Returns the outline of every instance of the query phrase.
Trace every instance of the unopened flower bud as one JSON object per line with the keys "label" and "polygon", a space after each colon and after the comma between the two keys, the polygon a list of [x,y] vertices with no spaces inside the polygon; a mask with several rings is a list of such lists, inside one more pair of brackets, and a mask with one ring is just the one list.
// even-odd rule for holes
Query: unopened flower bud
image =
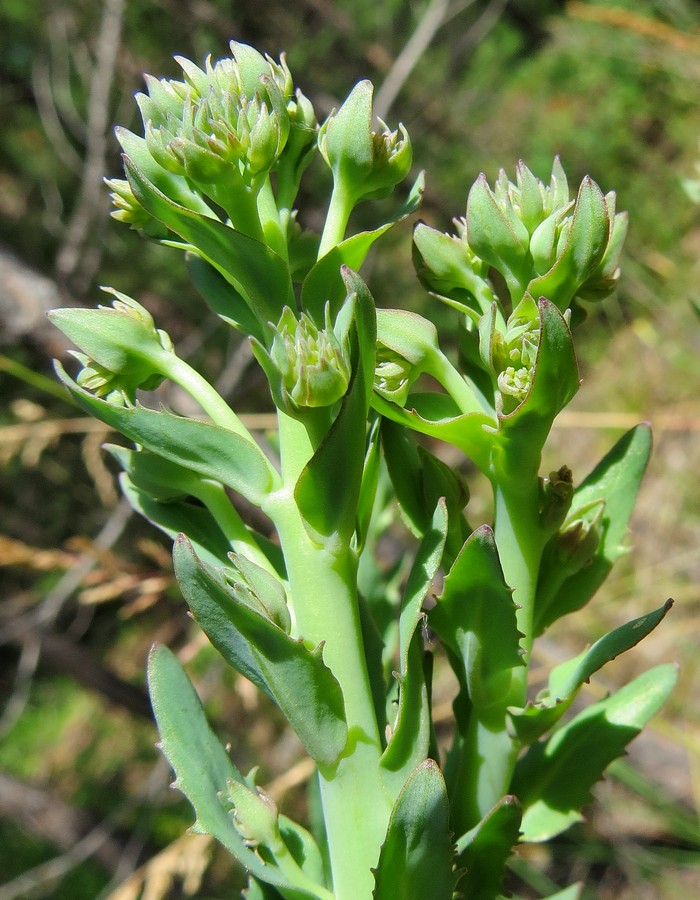
{"label": "unopened flower bud", "polygon": [[542,480],[541,489],[541,498],[540,521],[544,528],[555,530],[559,528],[564,521],[572,502],[573,494],[573,480],[571,470],[566,466],[562,466],[559,470],[551,472],[547,478]]}
{"label": "unopened flower bud", "polygon": [[77,379],[78,384],[100,396],[116,398],[121,393],[123,402],[132,402],[136,389],[152,390],[161,382],[167,366],[167,358],[172,352],[172,342],[165,332],[156,328],[152,318],[146,309],[130,297],[111,289],[104,289],[115,297],[111,308],[100,306],[96,309],[71,308],[55,310],[48,314],[54,324],[68,336],[83,351],[74,354],[84,367]]}
{"label": "unopened flower bud", "polygon": [[376,133],[372,129],[372,103],[373,85],[368,81],[361,81],[355,87],[338,111],[334,111],[322,125],[317,139],[320,151],[333,173],[335,184],[342,184],[345,191],[356,203],[361,200],[386,196],[407,176],[412,164],[412,150],[410,140],[402,124],[393,132],[380,120],[382,130]]}
{"label": "unopened flower bud", "polygon": [[268,353],[258,342],[253,342],[254,353],[268,376],[275,401],[283,409],[293,416],[305,409],[331,406],[343,397],[347,390],[351,373],[349,354],[336,337],[330,321],[330,313],[327,306],[325,328],[319,328],[304,312],[298,319],[289,307],[285,308],[275,329],[271,348]]}

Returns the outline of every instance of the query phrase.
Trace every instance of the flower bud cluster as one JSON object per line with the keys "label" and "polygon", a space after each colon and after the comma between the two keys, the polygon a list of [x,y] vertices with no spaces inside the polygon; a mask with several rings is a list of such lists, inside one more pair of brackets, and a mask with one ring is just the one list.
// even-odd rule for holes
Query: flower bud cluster
{"label": "flower bud cluster", "polygon": [[252,789],[242,782],[229,779],[227,783],[227,798],[232,805],[231,814],[233,824],[248,846],[252,848],[264,845],[275,847],[281,842],[278,821],[279,815],[276,804],[272,798],[259,788]]}
{"label": "flower bud cluster", "polygon": [[368,199],[386,197],[408,174],[412,164],[412,147],[407,131],[401,123],[394,132],[379,118],[380,132],[372,129],[372,99],[373,89],[370,82],[363,81],[358,83],[340,108],[332,113],[321,127],[318,137],[318,146],[323,157],[333,173],[334,183],[342,185],[343,191],[356,203]]}
{"label": "flower bud cluster", "polygon": [[616,198],[614,192],[604,195],[596,184],[588,177],[583,180],[576,198],[571,200],[565,174],[557,157],[554,162],[549,185],[545,186],[521,161],[516,170],[516,181],[512,183],[502,169],[492,191],[483,173],[469,192],[466,217],[467,239],[470,247],[478,256],[503,274],[515,303],[528,291],[533,297],[545,296],[563,311],[576,299],[601,300],[614,289],[618,275],[618,264],[627,226],[626,214],[616,212]]}
{"label": "flower bud cluster", "polygon": [[383,397],[401,406],[405,404],[411,384],[415,376],[414,372],[415,366],[394,350],[379,343],[377,349],[374,382],[374,389]]}
{"label": "flower bud cluster", "polygon": [[297,416],[305,410],[313,408],[330,407],[345,395],[350,381],[351,367],[349,351],[340,342],[333,331],[329,308],[326,306],[325,327],[319,329],[308,315],[302,313],[299,318],[286,306],[275,329],[270,350],[265,350],[261,344],[253,341],[253,351],[268,376],[276,404],[291,415]]}
{"label": "flower bud cluster", "polygon": [[185,81],[147,79],[148,94],[137,94],[137,101],[143,117],[148,151],[164,169],[204,184],[229,181],[234,168],[248,180],[272,167],[285,146],[290,131],[290,116],[287,105],[291,100],[294,109],[292,77],[283,58],[279,64],[244,45],[232,43],[233,58],[221,59],[214,64],[207,58],[204,71],[183,57],[177,60],[184,72]]}
{"label": "flower bud cluster", "polygon": [[523,400],[527,394],[534,374],[540,332],[538,320],[518,319],[510,323],[504,337],[497,333],[494,345],[494,361],[499,371],[497,378],[499,390],[519,402]]}
{"label": "flower bud cluster", "polygon": [[165,358],[173,353],[173,345],[168,333],[157,328],[149,312],[135,300],[119,292],[106,288],[115,297],[111,307],[99,306],[96,310],[75,308],[54,310],[50,315],[52,320],[82,351],[70,351],[83,367],[75,379],[78,385],[117,406],[133,404],[137,389],[154,390],[164,378]]}

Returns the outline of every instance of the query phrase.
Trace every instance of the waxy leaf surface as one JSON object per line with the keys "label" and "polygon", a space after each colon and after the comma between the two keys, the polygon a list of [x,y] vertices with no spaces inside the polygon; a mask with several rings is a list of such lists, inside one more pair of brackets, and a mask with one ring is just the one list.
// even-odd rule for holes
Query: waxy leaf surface
{"label": "waxy leaf surface", "polygon": [[256,444],[233,432],[207,422],[178,416],[164,410],[157,411],[140,405],[133,407],[120,407],[109,404],[77,386],[57,363],[58,375],[80,405],[88,412],[155,454],[205,477],[221,482],[244,496],[257,506],[272,487],[276,475],[270,463]]}
{"label": "waxy leaf surface", "polygon": [[228,226],[219,220],[202,215],[172,201],[154,186],[127,156],[125,160],[125,169],[134,194],[147,211],[186,241],[218,270],[243,296],[261,325],[278,320],[285,305],[293,304],[291,281],[287,267],[283,260],[267,246],[251,237]]}
{"label": "waxy leaf surface", "polygon": [[286,900],[313,900],[315,895],[291,885],[276,866],[265,863],[257,853],[249,848],[234,826],[229,805],[225,800],[228,780],[243,782],[243,778],[210,728],[198,697],[177,658],[163,645],[155,645],[149,657],[148,674],[149,690],[161,740],[161,749],[176,773],[175,786],[188,798],[196,812],[195,832],[211,834],[225,846],[255,878],[275,886]]}
{"label": "waxy leaf surface", "polygon": [[524,841],[543,841],[557,835],[581,818],[580,809],[590,801],[590,790],[613,760],[622,755],[627,745],[659,709],[668,696],[677,679],[676,667],[668,663],[648,671],[605,699],[593,704],[560,728],[546,741],[533,745],[518,763],[511,788],[524,806],[522,829]]}
{"label": "waxy leaf surface", "polygon": [[244,603],[215,571],[205,568],[195,555],[189,542],[182,535],[176,543],[174,550],[175,569],[179,584],[196,620],[225,659],[275,700],[303,743],[311,757],[321,764],[333,765],[344,748],[347,736],[343,697],[337,681],[322,659],[320,648],[311,651],[257,611]]}
{"label": "waxy leaf surface", "polygon": [[456,879],[453,869],[453,846],[449,820],[449,805],[443,776],[437,764],[428,758],[413,770],[398,797],[392,812],[386,837],[375,873],[374,900],[425,900],[429,897],[451,898]]}

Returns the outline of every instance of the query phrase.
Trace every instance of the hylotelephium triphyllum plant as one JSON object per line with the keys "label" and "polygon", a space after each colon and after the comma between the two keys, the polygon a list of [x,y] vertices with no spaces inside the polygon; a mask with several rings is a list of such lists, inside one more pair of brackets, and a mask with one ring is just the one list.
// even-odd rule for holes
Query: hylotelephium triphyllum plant
{"label": "hylotelephium triphyllum plant", "polygon": [[[469,192],[465,216],[452,236],[418,223],[413,248],[418,279],[431,295],[453,308],[459,332],[458,361],[447,358],[431,320],[403,309],[377,309],[358,271],[375,240],[420,206],[421,176],[392,220],[348,236],[349,217],[359,203],[390,195],[412,169],[411,143],[405,130],[372,125],[372,84],[362,80],[319,128],[310,102],[294,85],[289,69],[244,44],[232,43],[232,57],[200,67],[180,58],[184,81],[147,79],[148,94],[137,95],[146,137],[119,128],[127,179],[110,181],[117,218],[186,253],[195,286],[224,323],[248,336],[277,408],[277,458],[271,459],[225,399],[182,358],[142,305],[115,291],[111,308],[56,310],[52,320],[80,347],[77,379],[58,371],[77,403],[134,442],[108,448],[122,467],[121,485],[132,506],[174,539],[175,572],[193,616],[228,663],[276,702],[315,763],[323,826],[314,836],[283,815],[255,783],[255,772],[241,774],[207,725],[199,700],[174,654],[156,645],[149,661],[149,685],[163,749],[196,813],[195,830],[212,834],[248,869],[250,898],[487,900],[500,896],[511,850],[520,841],[546,841],[579,820],[593,784],[663,703],[676,679],[673,665],[658,666],[606,698],[564,719],[584,682],[603,665],[644,638],[664,617],[668,604],[617,629],[549,673],[547,688],[529,697],[527,679],[534,641],[556,620],[585,606],[617,560],[650,449],[649,428],[635,427],[579,482],[566,466],[542,478],[541,452],[554,420],[580,388],[571,330],[584,316],[580,302],[601,300],[614,289],[627,218],[589,177],[573,199],[558,159],[546,187],[520,162],[513,184],[502,171],[493,189],[482,174]],[[458,447],[493,486],[495,521],[473,529],[463,514],[469,494],[462,479],[417,434]],[[301,181],[317,150],[333,175],[327,216],[321,235],[302,230],[294,205]],[[432,653],[425,637],[429,631],[457,679],[450,747],[438,746],[431,718]],[[396,505],[416,539],[412,567],[400,585],[377,564],[375,550]],[[195,398],[204,415],[193,419],[140,405],[135,392],[155,386],[168,378]],[[238,493],[267,516],[277,539],[264,539],[239,514],[228,493]],[[509,296],[499,297],[488,275],[496,272]],[[557,896],[577,897],[576,884]]]}

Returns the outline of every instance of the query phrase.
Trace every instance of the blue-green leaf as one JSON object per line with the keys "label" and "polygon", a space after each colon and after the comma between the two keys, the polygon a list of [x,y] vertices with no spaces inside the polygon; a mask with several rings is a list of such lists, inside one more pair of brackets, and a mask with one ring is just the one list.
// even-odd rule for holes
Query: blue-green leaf
{"label": "blue-green leaf", "polygon": [[311,757],[321,764],[332,765],[344,749],[347,737],[343,696],[339,684],[322,660],[322,646],[312,650],[293,638],[258,611],[245,603],[237,593],[227,585],[219,573],[205,567],[197,558],[185,537],[181,536],[175,544],[174,553],[175,569],[179,584],[196,620],[225,659],[274,699],[298,735]]}
{"label": "blue-green leaf", "polygon": [[262,343],[265,341],[264,329],[239,292],[212,264],[194,253],[188,253],[187,258],[188,272],[193,283],[208,305],[220,318],[245,335],[254,337]]}
{"label": "blue-green leaf", "polygon": [[175,785],[193,805],[197,817],[193,831],[214,835],[256,878],[275,886],[286,900],[313,900],[315,895],[291,885],[278,868],[263,861],[260,855],[249,848],[234,826],[229,805],[225,800],[228,780],[243,782],[243,778],[210,728],[198,697],[176,657],[163,645],[155,645],[150,653],[148,669],[149,690],[161,740],[161,749],[176,773]]}
{"label": "blue-green leaf", "polygon": [[449,820],[449,805],[444,780],[437,763],[428,758],[413,770],[398,797],[393,810],[375,874],[374,900],[425,900],[430,897],[439,898],[450,898],[455,887],[456,877],[453,865],[454,855]]}
{"label": "blue-green leaf", "polygon": [[518,763],[511,788],[524,806],[522,829],[524,841],[544,841],[560,833],[581,818],[580,810],[590,799],[590,790],[612,761],[623,754],[627,745],[659,709],[670,693],[677,679],[677,668],[669,663],[650,670],[605,699],[593,704],[555,732],[547,741],[534,744]]}
{"label": "blue-green leaf", "polygon": [[258,506],[272,488],[277,476],[271,464],[256,444],[228,430],[207,422],[178,416],[164,410],[157,411],[137,404],[133,407],[118,407],[96,397],[77,386],[57,362],[57,373],[78,403],[88,412],[155,454],[207,478],[221,482],[247,498],[252,503]]}

